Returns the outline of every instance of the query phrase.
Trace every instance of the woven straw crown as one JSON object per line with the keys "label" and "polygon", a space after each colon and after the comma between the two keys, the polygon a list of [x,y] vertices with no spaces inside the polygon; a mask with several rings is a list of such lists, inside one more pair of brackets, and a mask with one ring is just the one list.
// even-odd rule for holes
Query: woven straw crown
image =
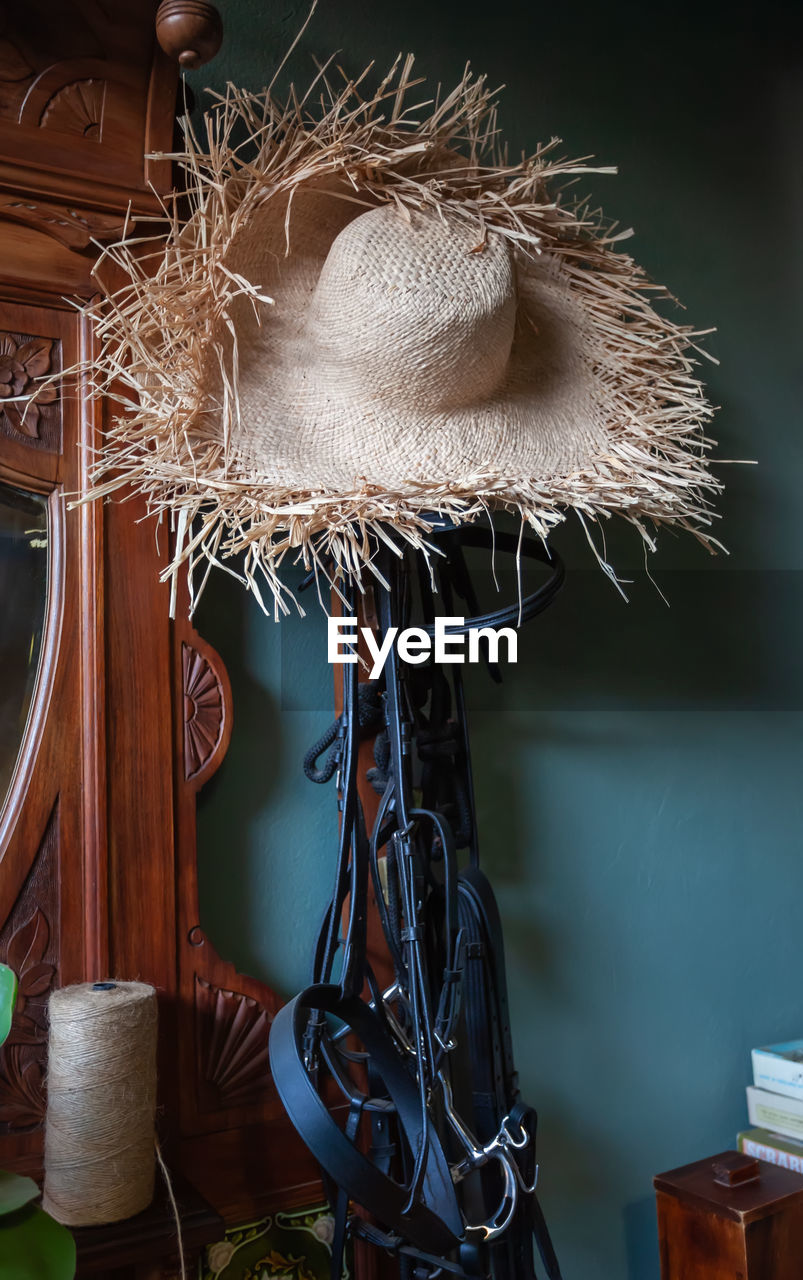
{"label": "woven straw crown", "polygon": [[304,249],[282,257],[283,221],[269,205],[237,249],[235,266],[274,298],[274,308],[263,324],[246,303],[232,311],[238,338],[238,386],[241,423],[232,433],[238,451],[272,486],[346,493],[367,486],[421,501],[420,489],[453,488],[478,494],[490,482],[512,492],[532,477],[571,472],[605,449],[605,389],[595,373],[606,353],[554,260],[517,266],[507,241],[491,230],[480,247],[476,228],[430,212],[403,211],[390,204],[362,213],[333,197],[298,197],[290,234]]}
{"label": "woven straw crown", "polygon": [[[188,219],[171,210],[171,232],[149,256],[127,240],[107,251],[126,270],[130,283],[91,309],[101,344],[101,360],[93,366],[99,395],[122,383],[130,389],[95,470],[93,497],[128,484],[145,494],[153,511],[174,515],[178,542],[170,574],[183,562],[217,561],[242,553],[243,578],[258,594],[261,571],[279,608],[286,608],[278,567],[289,550],[334,577],[371,570],[372,548],[391,528],[423,550],[433,511],[460,523],[498,506],[514,510],[542,537],[573,508],[582,518],[621,513],[654,545],[644,521],[675,523],[710,543],[710,496],[720,487],[708,471],[705,426],[711,412],[694,372],[694,333],[656,312],[650,300],[658,293],[600,223],[560,195],[560,185],[586,166],[552,159],[554,144],[511,167],[495,147],[495,106],[483,80],[467,77],[445,101],[408,106],[413,82],[408,58],[367,101],[351,83],[338,93],[321,80],[329,100],[314,117],[292,93],[287,106],[231,89],[206,118],[206,146],[189,134],[184,164],[192,203]],[[231,140],[244,121],[252,138],[251,155]]]}

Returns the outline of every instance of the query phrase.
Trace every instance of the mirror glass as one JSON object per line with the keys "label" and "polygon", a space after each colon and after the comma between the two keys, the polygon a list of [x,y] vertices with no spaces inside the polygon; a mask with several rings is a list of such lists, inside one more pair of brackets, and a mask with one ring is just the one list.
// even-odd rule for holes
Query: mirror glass
{"label": "mirror glass", "polygon": [[0,483],[0,810],[8,792],[28,720],[40,661],[48,591],[48,532],[47,499]]}

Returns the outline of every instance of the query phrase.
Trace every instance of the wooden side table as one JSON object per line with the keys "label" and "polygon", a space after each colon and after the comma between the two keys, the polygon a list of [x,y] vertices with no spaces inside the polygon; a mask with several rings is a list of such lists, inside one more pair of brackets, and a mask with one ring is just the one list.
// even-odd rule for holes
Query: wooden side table
{"label": "wooden side table", "polygon": [[[179,1264],[175,1218],[163,1184],[157,1172],[157,1191],[152,1205],[141,1213],[124,1221],[104,1226],[73,1228],[77,1248],[78,1280],[152,1280],[158,1277],[177,1276]],[[199,1256],[204,1246],[223,1239],[225,1230],[224,1220],[193,1187],[178,1174],[172,1173],[171,1178],[182,1227],[182,1238],[188,1275],[196,1275]]]}
{"label": "wooden side table", "polygon": [[803,1176],[731,1150],[654,1177],[656,1191],[662,1280],[799,1280],[803,1274]]}

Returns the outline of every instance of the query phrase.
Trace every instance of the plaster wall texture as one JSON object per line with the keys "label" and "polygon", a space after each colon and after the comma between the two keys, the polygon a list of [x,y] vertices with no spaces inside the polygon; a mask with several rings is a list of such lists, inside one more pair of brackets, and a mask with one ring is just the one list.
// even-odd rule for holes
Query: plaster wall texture
{"label": "plaster wall texture", "polygon": [[[692,540],[663,535],[650,567],[669,609],[646,576],[637,536],[609,528],[609,557],[632,580],[626,605],[594,567],[580,531],[570,523],[553,540],[571,568],[563,595],[519,640],[519,664],[492,694],[480,669],[469,677],[483,861],[497,888],[505,928],[514,1033],[523,1091],[541,1113],[542,1198],[568,1280],[658,1280],[652,1174],[731,1146],[744,1123],[750,1046],[802,1034],[803,742],[800,348],[803,288],[800,10],[791,4],[600,5],[580,0],[570,6],[374,0],[326,0],[291,63],[297,77],[336,48],[350,73],[410,48],[431,80],[455,81],[467,60],[505,88],[500,119],[513,150],[559,133],[569,152],[620,165],[619,177],[595,179],[592,193],[609,214],[636,228],[633,254],[683,300],[695,325],[718,327],[707,346],[721,363],[707,371],[722,458],[756,458],[757,467],[727,467],[720,533],[731,554],[711,560]],[[312,601],[308,617],[273,625],[229,578],[211,580],[197,622],[227,663],[235,693],[235,730],[229,756],[200,801],[199,850],[203,925],[224,955],[290,993],[306,982],[311,937],[330,889],[336,818],[330,791],[307,784],[299,766],[305,749],[331,720],[331,672],[325,662],[325,626]],[[306,15],[298,0],[279,5],[227,0],[225,50],[189,83],[262,87]]]}

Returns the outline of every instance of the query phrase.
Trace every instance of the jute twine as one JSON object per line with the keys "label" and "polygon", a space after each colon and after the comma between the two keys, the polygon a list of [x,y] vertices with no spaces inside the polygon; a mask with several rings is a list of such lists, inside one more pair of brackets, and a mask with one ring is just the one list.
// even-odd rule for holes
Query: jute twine
{"label": "jute twine", "polygon": [[48,1098],[45,1139],[45,1178],[43,1206],[56,1220],[71,1226],[101,1225],[127,1218],[145,1209],[152,1201],[154,1186],[157,1008],[154,988],[139,982],[84,983],[55,991],[49,1001]]}

